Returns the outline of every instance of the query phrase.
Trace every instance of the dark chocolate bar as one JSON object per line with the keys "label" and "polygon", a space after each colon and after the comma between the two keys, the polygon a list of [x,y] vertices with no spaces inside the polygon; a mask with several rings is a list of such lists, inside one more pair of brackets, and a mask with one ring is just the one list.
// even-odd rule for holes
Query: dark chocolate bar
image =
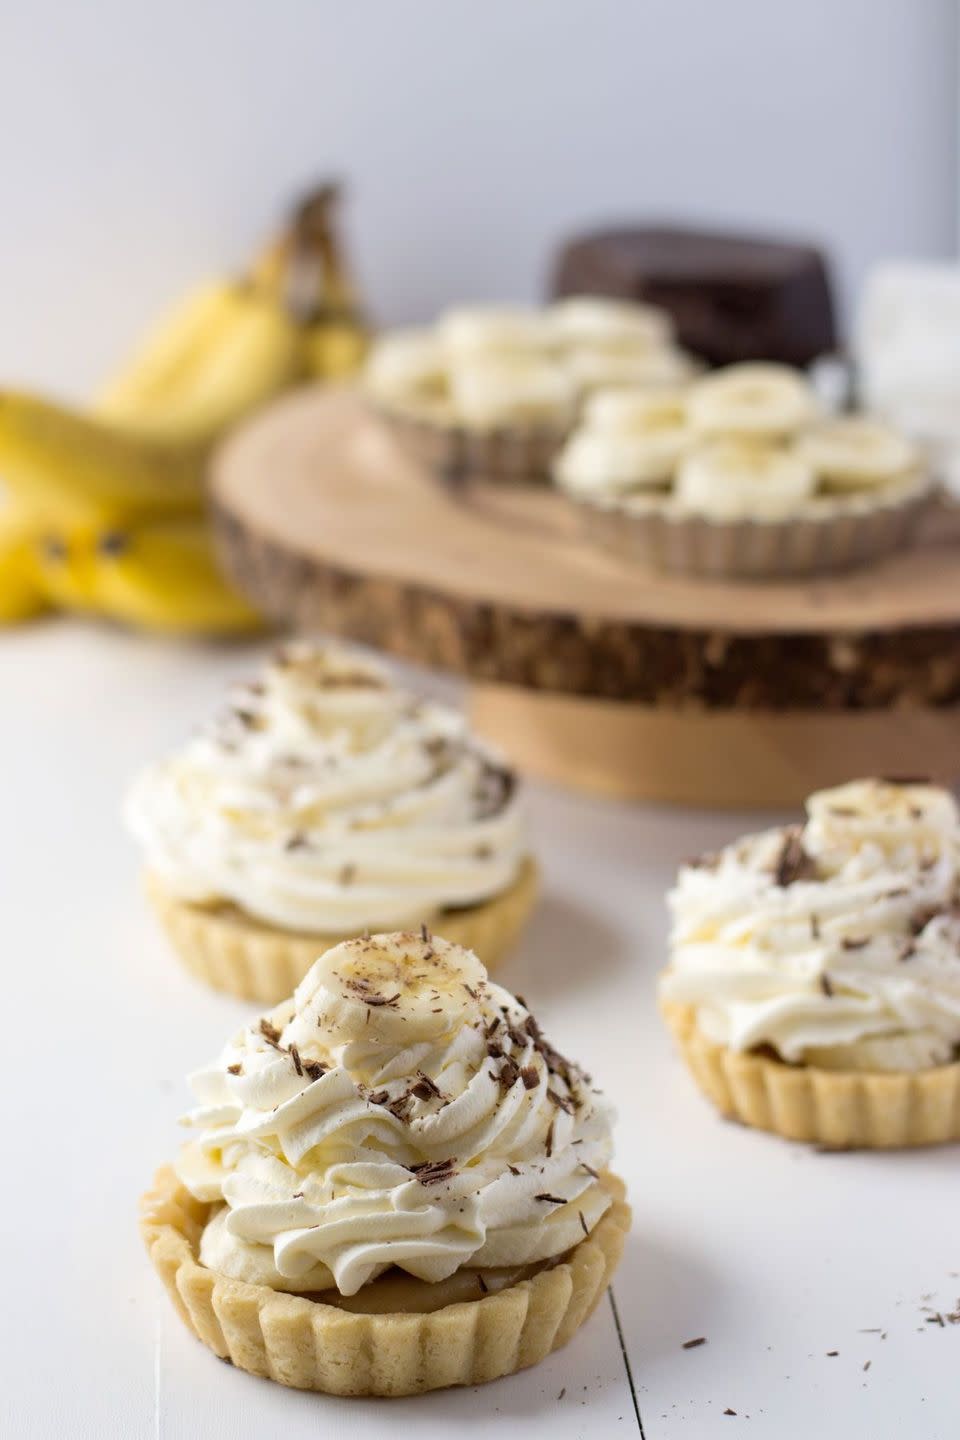
{"label": "dark chocolate bar", "polygon": [[826,260],[820,251],[807,245],[666,226],[662,227],[625,227],[585,235],[562,245],[553,270],[553,296],[594,295],[637,300],[661,306],[673,316],[680,344],[714,366],[746,360],[771,360],[801,366],[837,348],[836,324]]}

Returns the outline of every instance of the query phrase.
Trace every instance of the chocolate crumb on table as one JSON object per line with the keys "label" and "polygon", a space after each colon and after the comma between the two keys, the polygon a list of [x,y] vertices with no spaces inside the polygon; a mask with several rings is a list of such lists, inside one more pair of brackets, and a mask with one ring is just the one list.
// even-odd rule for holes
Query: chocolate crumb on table
{"label": "chocolate crumb on table", "polygon": [[681,1349],[688,1350],[704,1345],[707,1341],[706,1337],[700,1336],[683,1342]]}

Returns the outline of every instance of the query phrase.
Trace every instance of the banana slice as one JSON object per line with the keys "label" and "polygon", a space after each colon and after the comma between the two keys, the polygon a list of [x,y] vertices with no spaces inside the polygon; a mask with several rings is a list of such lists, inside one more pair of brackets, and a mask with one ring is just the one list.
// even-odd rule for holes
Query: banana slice
{"label": "banana slice", "polygon": [[517,355],[498,355],[455,363],[451,371],[451,397],[455,413],[465,424],[481,428],[510,422],[533,423],[567,421],[572,411],[575,393],[569,377],[560,366],[548,360]]}
{"label": "banana slice", "polygon": [[442,347],[449,359],[453,361],[491,354],[514,353],[530,357],[545,353],[550,345],[551,336],[549,323],[544,312],[530,308],[490,305],[486,306],[461,307],[447,311],[440,317],[436,332]]}
{"label": "banana slice", "polygon": [[796,451],[830,489],[846,490],[881,486],[915,469],[920,461],[917,452],[904,436],[881,422],[861,417],[840,417],[817,425],[799,436],[795,443]]}
{"label": "banana slice", "polygon": [[588,496],[624,494],[636,489],[661,486],[669,480],[681,455],[685,437],[683,432],[652,433],[647,436],[625,432],[602,432],[584,428],[567,443],[557,460],[554,472],[558,484],[570,493]]}
{"label": "banana slice", "polygon": [[843,863],[853,850],[866,843],[877,846],[889,854],[905,846],[913,847],[921,857],[936,857],[949,851],[955,830],[960,821],[957,803],[947,790],[925,783],[900,783],[891,780],[865,779],[814,793],[806,802],[808,820],[804,833],[804,849],[828,869]]}
{"label": "banana slice", "polygon": [[623,493],[637,488],[662,485],[670,480],[689,444],[690,436],[685,424],[681,391],[655,393],[626,390],[607,390],[592,398],[585,413],[585,423],[571,438],[556,461],[555,472],[557,483],[572,493],[588,496]]}
{"label": "banana slice", "polygon": [[845,1044],[808,1048],[804,1057],[807,1064],[830,1070],[897,1072],[912,1072],[947,1063],[953,1058],[951,1045],[932,1030],[924,1030],[894,1035],[871,1037]]}
{"label": "banana slice", "polygon": [[388,1044],[433,1041],[459,1028],[474,1013],[478,1016],[487,973],[475,953],[422,931],[382,934],[343,942],[320,956],[295,992],[295,1009],[301,1014],[309,1012],[308,1024],[316,1023],[333,1045],[359,1040]]}
{"label": "banana slice", "polygon": [[562,345],[592,345],[614,347],[624,344],[636,349],[661,347],[669,344],[673,337],[673,322],[668,312],[657,307],[628,301],[586,296],[575,296],[554,303],[547,309],[546,316],[558,343]]}
{"label": "banana slice", "polygon": [[768,363],[745,363],[729,366],[696,382],[691,388],[689,400],[689,416],[691,425],[699,434],[739,436],[757,438],[789,435],[813,419],[816,412],[815,394],[801,374],[787,366]]}
{"label": "banana slice", "polygon": [[672,387],[692,379],[695,373],[695,365],[689,356],[671,347],[636,350],[629,349],[609,350],[592,346],[572,350],[564,355],[564,363],[582,395],[589,395],[600,388],[633,386],[654,387]]}
{"label": "banana slice", "polygon": [[740,440],[728,439],[709,442],[699,447],[680,462],[676,478],[675,493],[678,503],[687,510],[720,520],[747,518],[777,520],[796,512],[814,492],[816,484],[815,474],[798,456],[783,448]]}
{"label": "banana slice", "polygon": [[617,387],[601,389],[591,396],[585,406],[583,417],[585,425],[592,429],[647,433],[686,429],[686,405],[688,391],[684,386],[650,390],[641,388]]}
{"label": "banana slice", "polygon": [[372,350],[364,372],[365,384],[370,393],[384,402],[442,398],[445,387],[445,368],[442,348],[434,335],[426,330],[407,330],[390,333],[377,342]]}

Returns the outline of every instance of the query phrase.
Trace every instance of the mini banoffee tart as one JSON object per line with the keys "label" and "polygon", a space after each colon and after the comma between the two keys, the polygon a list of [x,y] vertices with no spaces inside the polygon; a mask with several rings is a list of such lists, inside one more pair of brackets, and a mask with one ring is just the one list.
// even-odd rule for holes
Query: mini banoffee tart
{"label": "mini banoffee tart", "polygon": [[272,659],[260,680],[235,692],[226,712],[174,754],[148,769],[133,785],[126,805],[128,824],[146,852],[148,893],[179,954],[191,971],[217,988],[271,1004],[290,993],[322,950],[362,930],[426,923],[480,952],[492,967],[518,935],[536,899],[536,866],[528,854],[514,774],[471,735],[461,714],[394,687],[385,669],[353,649],[304,641],[289,644]]}
{"label": "mini banoffee tart", "polygon": [[346,940],[320,957],[289,1000],[236,1034],[215,1064],[192,1077],[199,1106],[185,1120],[195,1135],[172,1168],[162,1169],[144,1203],[143,1233],[152,1260],[184,1322],[215,1352],[242,1368],[300,1388],[355,1395],[400,1395],[494,1379],[535,1363],[570,1339],[600,1299],[618,1262],[630,1216],[622,1185],[611,1173],[611,1111],[588,1077],[549,1045],[524,1003],[489,981],[476,955],[424,930]]}
{"label": "mini banoffee tart", "polygon": [[730,366],[679,388],[597,390],[554,463],[554,479],[580,506],[587,532],[620,555],[671,570],[729,577],[773,577],[842,569],[877,558],[906,543],[931,487],[916,451],[905,438],[885,424],[858,416],[827,418],[819,413],[814,393],[802,375],[786,366],[754,363]]}
{"label": "mini banoffee tart", "polygon": [[702,1090],[727,1115],[785,1137],[837,1146],[890,1147],[960,1140],[960,815],[950,793],[921,781],[859,780],[809,797],[806,824],[754,834],[684,867],[669,900],[673,918],[670,963],[659,984],[662,1008],[682,1054]]}
{"label": "mini banoffee tart", "polygon": [[365,389],[389,426],[415,456],[448,480],[476,478],[509,482],[547,480],[550,464],[586,396],[600,385],[629,384],[655,388],[687,378],[696,370],[690,358],[675,347],[667,313],[645,305],[577,297],[542,309],[490,305],[462,307],[443,313],[432,329],[388,333],[373,347],[365,374]]}

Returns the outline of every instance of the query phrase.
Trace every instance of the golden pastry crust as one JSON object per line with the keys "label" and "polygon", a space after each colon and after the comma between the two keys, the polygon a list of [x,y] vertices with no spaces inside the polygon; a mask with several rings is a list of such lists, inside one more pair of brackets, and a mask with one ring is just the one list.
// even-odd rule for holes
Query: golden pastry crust
{"label": "golden pastry crust", "polygon": [[569,430],[569,422],[545,422],[535,425],[504,424],[493,428],[468,427],[451,417],[428,415],[395,407],[379,406],[377,414],[404,452],[441,480],[455,485],[476,480],[502,484],[549,483],[552,464]]}
{"label": "golden pastry crust", "polygon": [[[345,934],[307,934],[283,930],[260,921],[233,906],[210,907],[183,901],[172,895],[155,874],[147,873],[146,882],[149,898],[178,955],[191,973],[214,988],[254,1001],[274,1005],[289,996],[320,954],[352,936]],[[534,906],[538,894],[539,880],[537,864],[528,856],[512,885],[505,892],[477,905],[423,917],[428,925],[452,942],[475,951],[489,971],[494,970],[519,935]]]}
{"label": "golden pastry crust", "polygon": [[661,1010],[680,1052],[702,1092],[727,1116],[786,1138],[837,1148],[894,1148],[960,1141],[960,1061],[916,1072],[845,1072],[788,1064],[765,1054],[735,1052],[706,1038],[697,1028],[694,1007],[661,1001]]}
{"label": "golden pastry crust", "polygon": [[234,1280],[207,1269],[198,1259],[199,1240],[212,1207],[192,1198],[168,1166],[163,1168],[143,1200],[142,1234],[151,1259],[185,1325],[216,1354],[243,1369],[293,1387],[340,1395],[397,1396],[492,1380],[533,1365],[569,1340],[599,1302],[619,1261],[631,1216],[620,1180],[609,1174],[602,1179],[615,1198],[595,1229],[558,1263],[498,1292],[424,1313],[355,1313],[313,1300]]}

